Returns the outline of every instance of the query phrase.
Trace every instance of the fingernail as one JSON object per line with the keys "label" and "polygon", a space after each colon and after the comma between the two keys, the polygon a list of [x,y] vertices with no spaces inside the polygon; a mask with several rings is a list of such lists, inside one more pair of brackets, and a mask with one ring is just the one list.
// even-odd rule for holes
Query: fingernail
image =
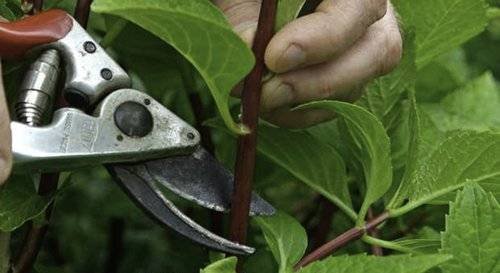
{"label": "fingernail", "polygon": [[267,83],[264,87],[262,99],[262,111],[267,111],[275,109],[289,104],[293,102],[293,90],[291,86],[278,80],[273,79]]}
{"label": "fingernail", "polygon": [[282,57],[282,59],[283,69],[286,71],[297,67],[305,62],[306,58],[305,52],[298,46],[292,43],[284,53]]}

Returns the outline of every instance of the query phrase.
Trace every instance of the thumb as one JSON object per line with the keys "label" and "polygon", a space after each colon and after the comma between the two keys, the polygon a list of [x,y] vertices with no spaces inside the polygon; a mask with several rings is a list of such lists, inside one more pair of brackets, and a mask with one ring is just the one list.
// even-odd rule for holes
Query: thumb
{"label": "thumb", "polygon": [[2,78],[1,59],[0,61],[0,185],[4,183],[7,179],[10,173],[12,164],[11,144],[10,119],[5,97],[4,88]]}
{"label": "thumb", "polygon": [[236,33],[250,46],[252,45],[255,34],[257,27],[258,22],[261,3],[261,0],[212,0],[215,5],[225,14],[228,20],[233,27]]}

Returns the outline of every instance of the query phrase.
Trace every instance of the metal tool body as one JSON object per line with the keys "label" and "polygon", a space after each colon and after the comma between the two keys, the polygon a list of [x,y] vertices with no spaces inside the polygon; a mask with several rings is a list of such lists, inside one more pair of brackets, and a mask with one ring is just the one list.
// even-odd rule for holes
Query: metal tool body
{"label": "metal tool body", "polygon": [[[175,193],[204,207],[224,212],[229,209],[234,177],[200,146],[200,135],[196,130],[147,94],[128,88],[130,80],[125,71],[65,12],[54,10],[11,24],[0,23],[0,56],[26,53],[29,49],[32,54],[43,52],[29,71],[22,85],[20,97],[16,107],[17,120],[11,123],[13,137],[14,171],[59,171],[104,164],[114,179],[137,205],[159,223],[172,228],[196,242],[223,251],[236,254],[246,254],[254,252],[252,248],[231,242],[208,231],[187,217],[161,193],[159,187],[163,186]],[[63,93],[70,106],[55,111],[52,120],[44,125],[40,126],[45,112],[51,108],[58,71],[59,55],[66,66],[66,78]],[[274,213],[274,208],[258,196],[253,195],[250,213],[254,215],[269,215]],[[31,36],[16,40],[20,28],[31,29]],[[37,27],[43,27],[44,21],[51,33],[39,32]],[[3,39],[15,45],[11,47],[1,43]],[[30,21],[36,22],[42,26],[32,26]]]}

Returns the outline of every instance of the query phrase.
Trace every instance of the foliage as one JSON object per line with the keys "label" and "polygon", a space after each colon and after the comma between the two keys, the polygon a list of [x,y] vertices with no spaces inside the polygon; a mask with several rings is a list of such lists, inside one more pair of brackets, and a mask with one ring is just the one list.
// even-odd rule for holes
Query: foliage
{"label": "foliage", "polygon": [[[375,215],[387,211],[389,219],[378,229],[378,237],[366,236],[345,246],[331,256],[302,268],[297,272],[439,272],[448,273],[471,272],[498,272],[500,229],[500,116],[499,61],[500,20],[494,16],[500,3],[496,1],[474,0],[392,0],[401,18],[404,40],[404,59],[395,71],[368,84],[362,98],[354,104],[335,101],[312,102],[297,108],[319,108],[337,113],[335,120],[304,130],[290,130],[279,128],[262,121],[258,133],[258,154],[255,186],[261,195],[281,210],[276,216],[255,218],[249,232],[249,243],[257,249],[257,253],[242,261],[245,272],[293,272],[295,264],[308,253],[329,239],[336,237],[353,227],[361,227]],[[216,155],[228,166],[234,165],[234,135],[244,132],[238,123],[239,101],[229,97],[231,90],[250,70],[254,62],[251,51],[233,31],[222,13],[207,0],[94,0],[89,31],[131,75],[134,87],[146,91],[193,125],[204,121],[211,133]],[[24,235],[24,223],[42,214],[51,200],[57,200],[46,244],[35,266],[36,272],[211,272],[232,273],[236,271],[236,257],[213,259],[214,255],[169,231],[165,231],[156,226],[121,193],[101,167],[74,172],[70,181],[53,196],[37,196],[32,178],[16,174],[0,191],[0,272],[4,271],[9,255],[9,237],[11,253],[15,253]],[[185,200],[169,195],[173,202],[204,226],[217,226],[219,218]],[[3,62],[7,96],[12,102],[26,63]],[[305,0],[280,0],[275,29],[279,30],[296,17]],[[0,15],[10,20],[23,16],[18,1],[0,0]],[[199,96],[206,120],[196,120],[195,109],[190,102],[194,95]],[[51,0],[45,6],[72,9],[73,1]],[[372,246],[383,246],[385,257],[368,255]]]}

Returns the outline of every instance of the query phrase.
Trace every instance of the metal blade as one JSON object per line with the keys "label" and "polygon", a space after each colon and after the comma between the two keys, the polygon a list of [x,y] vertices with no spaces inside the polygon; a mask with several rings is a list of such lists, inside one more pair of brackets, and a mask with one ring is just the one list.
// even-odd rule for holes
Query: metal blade
{"label": "metal blade", "polygon": [[196,242],[206,246],[220,251],[238,255],[251,254],[255,251],[253,248],[235,243],[210,232],[185,215],[174,205],[167,199],[163,195],[155,185],[144,164],[126,165],[120,165],[108,165],[107,168],[113,177],[136,204],[144,210],[148,215],[161,224],[172,228],[181,234]]}
{"label": "metal blade", "polygon": [[[234,177],[229,171],[204,149],[199,147],[195,152],[189,155],[169,157],[144,163],[148,171],[152,178],[183,198],[194,202],[204,207],[218,211],[226,211],[230,210]],[[254,193],[252,197],[250,208],[250,215],[271,215],[275,213],[274,207]]]}

